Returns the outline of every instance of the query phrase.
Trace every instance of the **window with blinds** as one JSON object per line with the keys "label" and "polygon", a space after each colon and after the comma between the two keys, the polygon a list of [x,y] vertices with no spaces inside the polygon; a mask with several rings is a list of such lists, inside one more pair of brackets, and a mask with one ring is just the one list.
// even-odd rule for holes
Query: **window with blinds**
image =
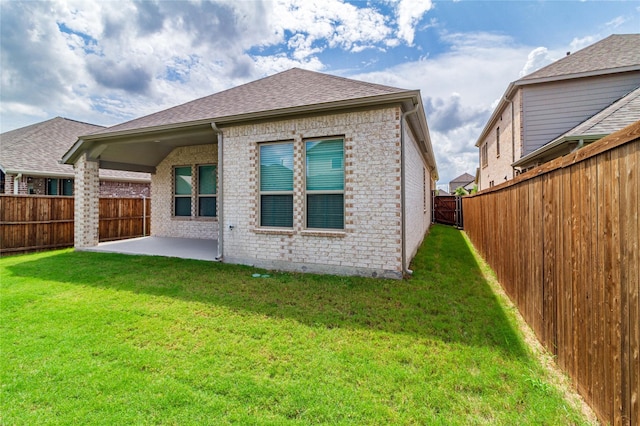
{"label": "window with blinds", "polygon": [[174,216],[191,216],[192,179],[191,178],[192,170],[190,166],[174,167]]}
{"label": "window with blinds", "polygon": [[217,192],[216,165],[200,165],[198,168],[198,192],[197,196],[198,208],[198,216],[205,217],[215,217],[217,214],[216,208]]}
{"label": "window with blinds", "polygon": [[293,228],[293,142],[283,143],[262,144],[259,148],[260,180],[260,226],[269,227],[278,227]]}
{"label": "window with blinds", "polygon": [[328,140],[315,140],[306,142],[306,227],[310,229],[344,229],[344,143],[342,139],[332,139]]}

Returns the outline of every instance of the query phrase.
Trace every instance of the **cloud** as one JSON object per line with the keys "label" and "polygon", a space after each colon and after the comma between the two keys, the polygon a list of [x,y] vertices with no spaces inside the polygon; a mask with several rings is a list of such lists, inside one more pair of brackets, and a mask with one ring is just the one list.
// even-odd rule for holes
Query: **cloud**
{"label": "cloud", "polygon": [[429,124],[431,130],[445,134],[466,125],[483,126],[488,118],[487,109],[479,107],[470,107],[463,104],[461,96],[457,93],[453,93],[448,99],[434,98],[427,96],[424,100],[425,113],[430,119]]}
{"label": "cloud", "polygon": [[475,146],[477,139],[494,109],[494,103],[500,99],[510,82],[518,79],[519,73],[528,59],[530,48],[519,45],[510,37],[489,33],[452,33],[442,32],[440,36],[442,41],[449,44],[449,50],[443,54],[425,57],[418,61],[408,62],[381,71],[359,74],[353,77],[363,80],[408,89],[420,89],[440,175],[440,182],[447,182],[465,172],[474,174],[478,164],[478,150]]}
{"label": "cloud", "polygon": [[422,16],[434,6],[430,0],[400,0],[396,7],[397,22],[398,28],[397,34],[400,39],[405,40],[408,45],[413,45],[415,31],[415,27],[422,18]]}
{"label": "cloud", "polygon": [[520,77],[527,75],[551,63],[554,59],[550,55],[548,49],[545,47],[537,47],[530,52],[528,56],[525,64],[519,74]]}
{"label": "cloud", "polygon": [[117,63],[111,60],[95,57],[88,59],[87,67],[90,73],[97,82],[107,88],[114,89],[120,89],[126,92],[135,93],[145,93],[149,90],[152,76],[150,71],[146,70],[142,65],[138,65],[127,63]]}

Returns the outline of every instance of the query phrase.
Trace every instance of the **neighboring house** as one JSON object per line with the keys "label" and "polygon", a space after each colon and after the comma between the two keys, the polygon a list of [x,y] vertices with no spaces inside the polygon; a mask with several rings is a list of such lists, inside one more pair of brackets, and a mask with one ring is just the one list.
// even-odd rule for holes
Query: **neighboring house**
{"label": "neighboring house", "polygon": [[640,119],[640,87],[598,113],[549,143],[514,162],[513,166],[525,170],[569,153],[632,124]]}
{"label": "neighboring house", "polygon": [[[640,119],[637,108],[632,107],[624,111],[626,104],[635,103],[638,96],[631,93],[640,87],[640,34],[614,35],[563,58],[510,84],[483,130],[476,144],[479,149],[480,164],[479,183],[480,191],[511,179],[520,173],[592,141],[598,131],[607,130],[600,137],[622,128],[631,122]],[[612,111],[604,112],[610,108],[621,111],[615,114],[618,118],[606,120],[608,125],[599,128],[583,129],[591,119],[600,120],[605,117],[596,118],[599,114],[610,115]],[[628,95],[632,98],[623,99]]]}
{"label": "neighboring house", "polygon": [[[6,194],[72,196],[74,192],[74,171],[72,165],[60,164],[60,158],[74,143],[80,135],[102,130],[104,127],[59,117],[0,134],[0,172],[3,183],[0,191]],[[135,173],[111,170],[100,170],[100,197],[150,197],[150,176],[146,173]]]}
{"label": "neighboring house", "polygon": [[470,192],[473,188],[475,184],[475,176],[469,174],[469,173],[465,173],[452,180],[449,184],[449,193],[453,194],[457,189],[461,187],[465,189],[466,191]]}
{"label": "neighboring house", "polygon": [[104,167],[152,173],[152,236],[217,239],[219,260],[273,269],[401,278],[407,270],[431,223],[431,194],[438,176],[420,92],[379,85],[298,69],[293,69],[81,137],[63,159],[68,164],[76,164],[76,178],[89,190],[76,193],[76,248],[89,248],[98,244],[98,219],[95,212],[97,169]]}

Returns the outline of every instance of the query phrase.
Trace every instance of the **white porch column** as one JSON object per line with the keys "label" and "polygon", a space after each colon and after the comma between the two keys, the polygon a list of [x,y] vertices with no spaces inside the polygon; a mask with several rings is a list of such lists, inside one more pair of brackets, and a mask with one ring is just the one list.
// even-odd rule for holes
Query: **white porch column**
{"label": "white porch column", "polygon": [[89,161],[85,152],[75,163],[74,168],[75,177],[74,186],[74,196],[75,200],[74,213],[74,248],[94,247],[98,245],[99,239],[99,164],[94,161]]}

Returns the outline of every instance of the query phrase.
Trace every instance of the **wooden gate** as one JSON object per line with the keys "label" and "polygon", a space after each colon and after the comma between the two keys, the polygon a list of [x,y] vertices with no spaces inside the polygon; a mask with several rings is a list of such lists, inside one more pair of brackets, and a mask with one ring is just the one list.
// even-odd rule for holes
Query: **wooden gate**
{"label": "wooden gate", "polygon": [[433,203],[432,222],[446,224],[462,228],[463,226],[462,203],[461,197],[457,196],[437,196],[433,195]]}

